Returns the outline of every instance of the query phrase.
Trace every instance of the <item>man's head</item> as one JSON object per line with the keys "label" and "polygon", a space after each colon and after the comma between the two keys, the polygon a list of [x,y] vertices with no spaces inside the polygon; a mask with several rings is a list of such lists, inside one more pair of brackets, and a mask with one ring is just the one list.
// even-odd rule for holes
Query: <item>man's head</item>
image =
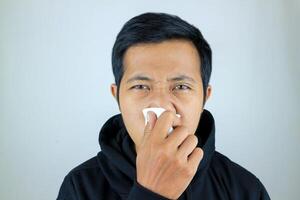
{"label": "man's head", "polygon": [[112,64],[115,80],[115,84],[111,84],[111,92],[116,99],[125,125],[128,132],[135,143],[137,148],[140,143],[143,135],[144,127],[144,120],[142,109],[149,107],[161,107],[175,112],[181,115],[181,123],[190,129],[192,135],[195,132],[204,106],[211,93],[211,88],[209,84],[211,72],[211,49],[199,30],[195,27],[176,16],[162,13],[146,13],[135,17],[128,21],[123,27],[117,37],[113,48],[112,57]]}

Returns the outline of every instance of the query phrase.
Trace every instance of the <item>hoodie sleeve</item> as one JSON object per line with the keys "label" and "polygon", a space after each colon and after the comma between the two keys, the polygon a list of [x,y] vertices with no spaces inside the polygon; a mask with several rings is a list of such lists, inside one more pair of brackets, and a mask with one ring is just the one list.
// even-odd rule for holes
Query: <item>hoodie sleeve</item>
{"label": "hoodie sleeve", "polygon": [[158,194],[153,192],[150,190],[146,188],[141,185],[135,180],[130,192],[127,200],[141,200],[139,199],[148,200],[171,200]]}

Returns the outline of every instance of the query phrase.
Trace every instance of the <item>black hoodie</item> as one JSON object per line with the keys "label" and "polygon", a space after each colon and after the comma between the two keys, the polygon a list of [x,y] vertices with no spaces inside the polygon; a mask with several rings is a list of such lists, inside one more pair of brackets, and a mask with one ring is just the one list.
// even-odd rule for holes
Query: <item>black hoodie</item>
{"label": "black hoodie", "polygon": [[[133,142],[125,128],[121,114],[117,114],[109,119],[103,126],[99,135],[99,142],[101,149],[97,156],[92,158],[70,171],[68,175],[65,177],[60,189],[57,200],[115,200],[119,199],[126,200],[166,200],[168,199],[140,185],[136,180],[136,164],[135,166],[136,155]],[[189,185],[178,200],[203,200],[226,199],[245,200],[268,200],[270,198],[265,188],[258,178],[244,168],[233,162],[225,156],[215,150],[215,126],[214,119],[210,112],[204,109],[195,134],[198,138],[198,146],[202,148],[204,152],[204,156],[199,165],[196,173]]]}

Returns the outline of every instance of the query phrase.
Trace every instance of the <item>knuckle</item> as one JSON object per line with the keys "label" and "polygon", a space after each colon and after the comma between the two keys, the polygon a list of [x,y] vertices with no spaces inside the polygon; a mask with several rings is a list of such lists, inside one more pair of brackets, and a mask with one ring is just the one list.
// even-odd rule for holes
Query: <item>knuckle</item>
{"label": "knuckle", "polygon": [[197,146],[196,150],[198,153],[200,159],[201,161],[204,155],[204,153],[202,149],[198,147]]}
{"label": "knuckle", "polygon": [[168,110],[167,110],[162,114],[164,114],[167,120],[173,120],[173,116],[174,117],[172,112]]}
{"label": "knuckle", "polygon": [[172,151],[170,150],[174,148],[172,144],[173,143],[168,142],[165,142],[164,146],[164,150],[168,152]]}
{"label": "knuckle", "polygon": [[177,156],[177,158],[176,156],[173,160],[173,163],[176,168],[183,168],[184,164],[182,159],[181,158]]}
{"label": "knuckle", "polygon": [[204,151],[200,150],[200,148],[195,148],[193,153],[195,156],[196,159],[198,159],[196,160],[200,162],[202,160],[203,156],[203,152]]}
{"label": "knuckle", "polygon": [[164,161],[169,160],[170,156],[169,151],[162,149],[161,149],[158,154],[158,156],[159,160],[163,160]]}
{"label": "knuckle", "polygon": [[150,135],[151,133],[152,132],[148,129],[145,129],[144,132],[145,135]]}
{"label": "knuckle", "polygon": [[164,152],[160,152],[162,153],[159,153],[157,157],[158,161],[158,162],[162,162],[162,163],[166,161],[168,158],[168,157]]}
{"label": "knuckle", "polygon": [[197,136],[193,135],[188,135],[186,139],[186,142],[190,143],[192,145],[197,145],[198,144],[198,140]]}
{"label": "knuckle", "polygon": [[193,142],[193,143],[197,144],[198,142],[198,137],[194,135],[189,135],[189,137]]}
{"label": "knuckle", "polygon": [[175,129],[180,132],[185,133],[187,134],[189,130],[188,129],[186,126],[180,126]]}
{"label": "knuckle", "polygon": [[184,174],[188,177],[190,177],[194,175],[194,170],[189,167],[185,167],[187,168],[184,168]]}
{"label": "knuckle", "polygon": [[162,150],[167,153],[170,154],[173,152],[174,152],[174,147],[175,149],[174,144],[171,143],[173,142],[167,141],[163,141],[162,144]]}

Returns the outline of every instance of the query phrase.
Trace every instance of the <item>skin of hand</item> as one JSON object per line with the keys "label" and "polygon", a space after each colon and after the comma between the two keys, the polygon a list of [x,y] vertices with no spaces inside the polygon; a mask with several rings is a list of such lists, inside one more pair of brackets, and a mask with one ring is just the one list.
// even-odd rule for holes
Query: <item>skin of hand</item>
{"label": "skin of hand", "polygon": [[[158,119],[152,111],[148,111],[148,121],[145,129],[141,147],[137,156],[136,164],[137,164],[137,182],[150,190],[170,199],[177,199],[184,191],[190,183],[196,172],[198,166],[203,156],[203,152],[201,148],[197,147],[198,140],[196,136],[189,133],[188,129],[180,124],[180,121],[173,111],[164,111]],[[175,128],[171,135],[167,136],[168,128],[173,125]]]}

